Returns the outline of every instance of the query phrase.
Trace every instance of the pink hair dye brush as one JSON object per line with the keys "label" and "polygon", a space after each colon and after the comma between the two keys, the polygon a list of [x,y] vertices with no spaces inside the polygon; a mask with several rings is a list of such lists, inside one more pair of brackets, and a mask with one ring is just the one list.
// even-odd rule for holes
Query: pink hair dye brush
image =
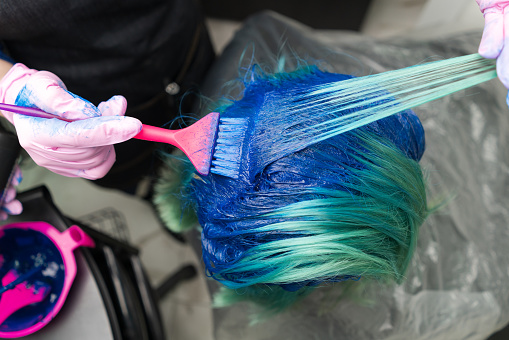
{"label": "pink hair dye brush", "polygon": [[[142,140],[167,143],[177,147],[184,152],[198,172],[203,175],[207,175],[211,172],[228,177],[237,178],[240,165],[241,144],[247,127],[246,119],[239,118],[220,118],[219,113],[212,112],[190,126],[180,130],[170,130],[143,124],[142,130],[134,138]],[[73,121],[46,112],[36,108],[19,106],[0,103],[0,109],[28,116],[51,119],[53,118],[69,122]]]}

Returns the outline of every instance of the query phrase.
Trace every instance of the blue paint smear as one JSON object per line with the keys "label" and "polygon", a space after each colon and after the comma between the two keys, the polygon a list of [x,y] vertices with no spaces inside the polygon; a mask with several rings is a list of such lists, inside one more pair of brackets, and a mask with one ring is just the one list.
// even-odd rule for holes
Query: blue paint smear
{"label": "blue paint smear", "polygon": [[81,136],[84,138],[89,138],[91,129],[92,130],[98,129],[100,125],[110,121],[116,121],[120,122],[126,118],[123,116],[114,116],[94,117],[70,122],[54,119],[50,119],[26,116],[21,116],[20,119],[30,120],[30,127],[32,130],[34,135],[47,135],[51,137],[60,138],[55,140],[55,145],[59,145],[63,144],[62,137],[68,137],[68,140],[73,141],[76,136]]}
{"label": "blue paint smear", "polygon": [[[25,85],[20,91],[15,101],[15,105],[27,107],[32,107],[41,109],[49,113],[57,114],[62,115],[63,113],[56,112],[52,110],[51,103],[47,103],[44,99],[40,97],[40,91],[34,91],[29,87]],[[77,110],[85,116],[82,118],[90,117],[88,118],[101,116],[101,113],[97,107],[87,100],[73,93],[63,89],[61,89],[77,100],[79,102],[74,104],[81,104],[79,105],[74,105],[73,110]]]}
{"label": "blue paint smear", "polygon": [[0,239],[0,258],[4,258],[0,265],[0,278],[4,277],[10,269],[15,269],[18,275],[20,276],[28,272],[36,266],[42,268],[26,281],[36,287],[45,286],[50,286],[50,292],[43,301],[23,308],[14,313],[0,325],[0,331],[5,332],[10,332],[19,331],[32,326],[38,322],[53,309],[62,291],[65,278],[65,272],[63,260],[59,251],[50,239],[40,232],[28,229],[11,228],[3,230],[4,234]]}
{"label": "blue paint smear", "polygon": [[[351,155],[363,154],[354,131],[344,133],[313,145],[307,145],[296,151],[279,143],[282,134],[289,131],[296,131],[324,121],[328,116],[326,110],[315,112],[309,117],[305,126],[295,122],[292,112],[284,109],[299,101],[299,96],[313,86],[340,81],[353,78],[347,75],[326,73],[313,68],[308,72],[297,73],[276,78],[259,78],[246,85],[243,98],[222,111],[222,118],[247,118],[249,126],[242,147],[239,179],[234,179],[214,174],[191,181],[192,195],[197,204],[199,221],[202,227],[202,246],[204,263],[210,275],[236,264],[243,258],[246,251],[257,245],[299,235],[276,231],[266,232],[251,232],[253,228],[284,221],[287,219],[265,219],[258,216],[296,202],[312,199],[310,194],[295,194],[295,188],[302,191],[318,187],[347,191],[341,184],[350,181],[352,177],[352,169],[363,169],[364,165]],[[393,143],[409,158],[420,161],[425,149],[424,130],[418,118],[411,110],[377,121],[358,129],[384,137]],[[311,278],[307,281],[279,285],[287,290],[294,291],[304,286],[315,286],[323,281]],[[339,275],[327,281],[359,280],[358,275]],[[263,273],[253,272],[245,275],[255,277]],[[236,276],[225,277],[235,282]],[[342,111],[343,116],[352,111]]]}

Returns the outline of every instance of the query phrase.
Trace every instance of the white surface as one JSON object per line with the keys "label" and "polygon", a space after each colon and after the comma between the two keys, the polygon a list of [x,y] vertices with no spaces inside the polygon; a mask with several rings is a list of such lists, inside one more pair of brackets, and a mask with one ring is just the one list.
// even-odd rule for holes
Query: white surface
{"label": "white surface", "polygon": [[362,32],[370,36],[382,38],[403,34],[413,29],[417,19],[426,4],[426,0],[373,0],[361,29]]}
{"label": "white surface", "polygon": [[424,28],[435,25],[440,25],[457,22],[458,20],[463,14],[468,7],[475,7],[480,17],[482,16],[479,11],[477,3],[473,0],[428,0],[419,16],[419,18],[415,26],[417,29]]}
{"label": "white surface", "polygon": [[475,30],[482,31],[484,20],[482,15],[475,0],[374,0],[368,12],[362,27],[362,32],[373,37],[384,38],[395,36],[431,37],[443,34],[450,34],[464,31]]}
{"label": "white surface", "polygon": [[216,54],[220,55],[221,52],[231,39],[236,31],[241,27],[241,23],[237,21],[221,20],[210,18],[206,19],[206,25],[209,30],[211,38]]}

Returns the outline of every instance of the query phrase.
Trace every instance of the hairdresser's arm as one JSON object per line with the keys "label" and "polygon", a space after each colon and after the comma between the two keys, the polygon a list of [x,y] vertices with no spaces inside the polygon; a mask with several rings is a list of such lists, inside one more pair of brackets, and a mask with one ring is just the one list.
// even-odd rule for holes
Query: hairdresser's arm
{"label": "hairdresser's arm", "polygon": [[509,89],[509,0],[476,0],[485,19],[485,24],[482,39],[479,48],[479,54],[486,58],[497,59],[497,71],[499,78],[505,87]]}
{"label": "hairdresser's arm", "polygon": [[[127,104],[123,96],[115,96],[97,106],[69,92],[61,80],[53,73],[31,69],[19,63],[11,67],[0,81],[0,102],[21,106],[36,107],[45,111],[74,121],[69,123],[61,120],[29,117],[4,111],[2,115],[14,125],[21,145],[37,164],[61,175],[91,179],[101,178],[109,171],[115,160],[114,144],[130,139],[141,130],[141,122],[134,118],[124,116]],[[2,71],[8,66],[1,63]]]}

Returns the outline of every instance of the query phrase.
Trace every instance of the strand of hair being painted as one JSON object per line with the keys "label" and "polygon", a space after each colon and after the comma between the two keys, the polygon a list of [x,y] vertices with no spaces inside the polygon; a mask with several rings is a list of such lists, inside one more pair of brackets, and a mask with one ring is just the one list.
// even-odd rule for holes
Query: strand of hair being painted
{"label": "strand of hair being painted", "polygon": [[[286,130],[281,139],[284,148],[289,147],[295,150],[300,149],[318,142],[389,116],[493,79],[497,77],[494,61],[482,58],[478,53],[465,56],[423,64],[402,69],[322,85],[294,94],[295,101],[284,111],[293,111],[294,128]],[[319,122],[316,121],[317,113],[321,118]],[[316,124],[309,124],[315,120]]]}

